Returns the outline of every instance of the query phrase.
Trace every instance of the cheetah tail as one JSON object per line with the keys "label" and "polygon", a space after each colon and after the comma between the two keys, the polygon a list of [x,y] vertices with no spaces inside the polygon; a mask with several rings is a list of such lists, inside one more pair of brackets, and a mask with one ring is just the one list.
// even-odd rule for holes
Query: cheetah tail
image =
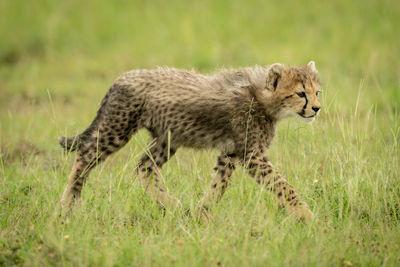
{"label": "cheetah tail", "polygon": [[61,137],[58,137],[58,141],[61,146],[67,151],[76,151],[78,148],[79,143],[79,139],[78,137],[74,137],[68,138],[63,136],[59,136]]}

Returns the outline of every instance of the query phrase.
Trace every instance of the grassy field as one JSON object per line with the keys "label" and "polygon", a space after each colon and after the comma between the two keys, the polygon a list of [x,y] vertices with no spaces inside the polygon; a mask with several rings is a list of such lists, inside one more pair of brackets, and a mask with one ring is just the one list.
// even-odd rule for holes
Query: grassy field
{"label": "grassy field", "polygon": [[[50,0],[18,1],[5,0],[0,2],[0,266],[22,265],[29,266],[57,265],[66,266],[283,266],[400,266],[400,2],[387,0],[289,1],[134,1],[55,1]],[[232,184],[220,203],[212,210],[215,222],[200,222],[179,209],[165,214],[146,195],[136,178],[134,168],[150,139],[146,132],[139,132],[126,147],[92,172],[83,192],[83,202],[70,217],[58,217],[59,200],[74,158],[73,154],[65,155],[57,143],[57,135],[73,136],[83,130],[93,119],[99,103],[109,86],[118,75],[130,69],[163,66],[194,68],[203,72],[211,72],[221,67],[234,67],[277,62],[293,65],[305,64],[314,59],[323,81],[322,114],[311,126],[292,119],[281,123],[271,149],[272,162],[309,204],[320,222],[306,226],[293,220],[278,206],[274,196],[264,191],[240,168],[235,172]],[[217,151],[199,151],[183,149],[162,169],[169,192],[181,199],[184,207],[194,209],[209,185]]]}

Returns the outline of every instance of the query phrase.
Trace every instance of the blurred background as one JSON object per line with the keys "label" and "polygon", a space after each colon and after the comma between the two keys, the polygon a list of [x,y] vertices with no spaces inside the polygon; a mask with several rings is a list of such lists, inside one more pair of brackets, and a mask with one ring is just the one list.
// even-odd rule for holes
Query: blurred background
{"label": "blurred background", "polygon": [[[366,112],[372,108],[386,117],[398,112],[400,104],[399,76],[400,40],[400,5],[395,1],[345,1],[250,1],[136,1],[116,0],[76,1],[37,0],[33,1],[0,1],[0,109],[1,127],[0,138],[6,143],[28,137],[27,124],[34,132],[41,132],[36,141],[42,146],[50,145],[48,139],[71,128],[75,129],[84,127],[92,118],[99,102],[109,86],[118,75],[131,69],[170,66],[181,68],[193,68],[202,72],[212,72],[219,68],[269,64],[279,62],[290,65],[302,65],[313,59],[320,72],[326,99],[323,110],[328,111],[327,106],[340,111],[342,115],[352,114],[357,102],[357,108]],[[32,114],[48,123],[53,122],[45,127],[32,121]]]}
{"label": "blurred background", "polygon": [[[315,258],[302,257],[306,251],[317,258],[324,253],[331,256],[324,264],[341,265],[348,258],[355,264],[359,255],[369,255],[359,263],[379,265],[387,261],[398,264],[398,249],[400,213],[400,152],[400,2],[394,0],[276,1],[204,0],[200,1],[90,0],[1,0],[0,5],[0,211],[1,218],[0,243],[6,248],[0,254],[0,263],[10,264],[29,259],[38,265],[56,263],[62,258],[78,265],[99,265],[105,257],[110,264],[125,265],[121,260],[147,262],[146,253],[154,253],[161,264],[169,258],[168,249],[174,249],[177,255],[187,255],[186,260],[198,265],[195,255],[215,255],[201,258],[201,264],[216,264],[219,251],[239,257],[242,261],[225,262],[233,264],[261,263],[263,257],[251,256],[253,252],[277,254],[274,264],[296,262],[309,265]],[[219,69],[268,64],[278,62],[289,65],[303,65],[315,60],[323,86],[321,116],[311,125],[305,125],[293,120],[282,121],[271,149],[271,157],[274,164],[300,192],[320,219],[333,227],[322,233],[289,226],[269,198],[259,204],[259,188],[251,183],[242,183],[244,175],[238,176],[216,212],[217,223],[205,229],[189,225],[179,216],[159,227],[145,206],[129,203],[141,203],[140,185],[133,186],[132,171],[149,139],[145,132],[139,133],[123,150],[93,173],[84,192],[87,207],[96,207],[80,214],[88,219],[88,225],[63,225],[52,215],[66,181],[73,157],[64,155],[56,142],[59,135],[74,136],[86,128],[94,117],[101,99],[117,76],[128,70],[161,66],[194,69],[209,74]],[[182,149],[164,170],[170,188],[185,204],[194,206],[210,182],[209,176],[217,154],[214,150],[200,152]],[[295,234],[287,242],[275,228],[276,219]],[[196,240],[189,238],[185,230],[169,230],[182,222]],[[247,225],[255,225],[257,242],[252,243],[253,232],[247,235]],[[143,228],[127,229],[131,219]],[[254,206],[256,217],[242,215]],[[177,235],[187,246],[174,246]],[[146,248],[141,251],[142,237],[147,239]],[[68,242],[61,237],[66,233],[72,236]],[[283,254],[287,246],[292,248],[291,254]],[[102,239],[117,245],[102,245]],[[356,239],[366,245],[355,246]],[[143,253],[131,254],[130,248]],[[49,216],[55,224],[49,228]],[[26,245],[18,245],[15,240],[21,240]],[[236,247],[250,249],[237,252]],[[96,234],[106,231],[102,238]],[[127,252],[121,256],[120,247]],[[158,255],[160,249],[168,252]]]}
{"label": "blurred background", "polygon": [[[7,113],[29,111],[32,104],[40,104],[35,110],[47,109],[50,97],[57,110],[60,105],[64,111],[67,107],[80,108],[82,116],[86,116],[83,110],[90,109],[88,113],[92,116],[98,103],[114,79],[124,71],[137,68],[153,68],[157,66],[172,66],[182,68],[192,68],[204,72],[211,72],[221,67],[235,67],[259,64],[263,65],[279,62],[290,65],[300,65],[314,59],[320,72],[328,102],[335,98],[335,105],[342,110],[352,110],[357,98],[362,98],[362,105],[368,109],[373,104],[376,109],[384,113],[392,112],[400,106],[399,80],[400,34],[399,4],[395,1],[344,1],[246,1],[128,1],[124,0],[108,1],[76,1],[37,0],[33,1],[0,1],[0,99],[3,140],[12,130],[12,135],[22,134],[7,123]],[[58,116],[59,125],[79,123],[71,117],[65,122],[63,116]],[[73,116],[69,110],[65,115]]]}

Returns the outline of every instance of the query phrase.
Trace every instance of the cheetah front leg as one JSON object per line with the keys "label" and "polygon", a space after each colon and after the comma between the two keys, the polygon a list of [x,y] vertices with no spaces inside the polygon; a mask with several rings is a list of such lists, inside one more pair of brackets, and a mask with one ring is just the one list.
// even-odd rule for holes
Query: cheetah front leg
{"label": "cheetah front leg", "polygon": [[237,164],[238,160],[236,154],[227,154],[223,153],[218,157],[216,165],[214,168],[214,178],[211,184],[211,188],[206,192],[205,197],[201,200],[200,210],[203,215],[207,215],[207,212],[210,206],[221,198],[230,182],[232,174]]}
{"label": "cheetah front leg", "polygon": [[[306,203],[299,198],[293,186],[288,183],[273,167],[270,161],[269,161],[264,153],[253,151],[252,153],[248,153],[246,160],[246,167],[248,170],[250,175],[255,178],[257,183],[265,187],[276,195],[280,203],[286,208],[289,213],[294,215],[295,218],[307,223],[311,222],[313,218],[313,214]],[[266,149],[262,149],[261,151],[266,151]]]}
{"label": "cheetah front leg", "polygon": [[166,142],[158,140],[150,150],[150,153],[144,154],[141,158],[139,162],[137,171],[139,179],[141,182],[145,190],[150,196],[152,199],[162,206],[166,208],[173,208],[181,206],[180,201],[174,197],[168,194],[165,189],[162,185],[160,181],[160,173],[162,165],[168,161],[168,152],[171,158],[175,153],[176,149],[171,147],[169,151],[168,151],[168,147]]}

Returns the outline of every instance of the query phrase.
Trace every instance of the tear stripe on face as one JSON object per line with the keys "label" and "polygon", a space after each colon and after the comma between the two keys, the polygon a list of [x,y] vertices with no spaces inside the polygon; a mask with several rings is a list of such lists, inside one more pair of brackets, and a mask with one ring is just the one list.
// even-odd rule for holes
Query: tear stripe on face
{"label": "tear stripe on face", "polygon": [[305,93],[305,97],[304,97],[306,102],[302,109],[302,110],[300,114],[302,117],[305,113],[305,109],[307,108],[308,100],[307,96]]}

